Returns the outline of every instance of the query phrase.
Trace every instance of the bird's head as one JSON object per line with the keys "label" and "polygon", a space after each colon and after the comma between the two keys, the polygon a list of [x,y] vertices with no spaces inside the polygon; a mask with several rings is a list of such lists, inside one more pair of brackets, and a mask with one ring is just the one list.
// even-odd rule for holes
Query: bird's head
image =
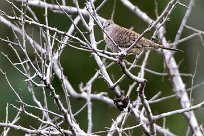
{"label": "bird's head", "polygon": [[112,20],[107,20],[105,21],[104,21],[103,25],[103,29],[108,32],[108,31],[112,31],[114,23]]}

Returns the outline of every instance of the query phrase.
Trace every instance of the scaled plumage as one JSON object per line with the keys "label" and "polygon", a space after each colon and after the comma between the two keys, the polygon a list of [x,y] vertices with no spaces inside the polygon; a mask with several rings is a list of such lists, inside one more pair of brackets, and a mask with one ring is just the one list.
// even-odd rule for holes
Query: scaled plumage
{"label": "scaled plumage", "polygon": [[[141,34],[139,34],[135,32],[130,29],[125,28],[120,26],[116,24],[111,20],[108,20],[103,23],[103,28],[109,36],[109,37],[108,37],[104,32],[104,39],[108,47],[109,48],[110,48],[112,52],[118,52],[121,50],[126,49],[132,45],[136,40],[139,36]],[[177,51],[182,52],[182,51],[178,49],[168,48],[158,44],[150,40],[143,37],[137,42],[137,43],[130,51],[131,53],[138,54],[142,51],[144,50],[151,49],[156,49],[160,48],[168,50]],[[112,41],[113,40],[116,44],[116,46]],[[111,39],[109,38],[110,37],[113,39],[111,41]]]}

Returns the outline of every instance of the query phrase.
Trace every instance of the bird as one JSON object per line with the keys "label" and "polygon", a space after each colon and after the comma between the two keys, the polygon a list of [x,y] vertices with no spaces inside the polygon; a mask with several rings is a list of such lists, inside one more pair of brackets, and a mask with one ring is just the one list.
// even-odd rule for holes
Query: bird
{"label": "bird", "polygon": [[[115,53],[119,53],[120,51],[125,50],[131,46],[136,40],[140,35],[140,34],[130,29],[120,26],[116,24],[111,20],[107,20],[103,22],[103,29],[105,32],[103,36],[106,44],[111,51]],[[183,52],[182,50],[171,48],[165,47],[162,45],[155,43],[155,42],[144,37],[142,37],[133,47],[129,52],[137,55],[144,51],[151,49],[157,49],[161,48],[162,49],[174,51]]]}

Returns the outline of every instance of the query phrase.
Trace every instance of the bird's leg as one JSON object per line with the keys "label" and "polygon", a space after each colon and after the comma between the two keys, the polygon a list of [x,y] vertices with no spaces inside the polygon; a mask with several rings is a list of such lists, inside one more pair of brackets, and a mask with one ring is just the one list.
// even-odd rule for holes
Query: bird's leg
{"label": "bird's leg", "polygon": [[125,50],[121,50],[118,54],[119,54],[119,58],[118,56],[119,60],[121,60],[123,59],[127,56],[127,52]]}

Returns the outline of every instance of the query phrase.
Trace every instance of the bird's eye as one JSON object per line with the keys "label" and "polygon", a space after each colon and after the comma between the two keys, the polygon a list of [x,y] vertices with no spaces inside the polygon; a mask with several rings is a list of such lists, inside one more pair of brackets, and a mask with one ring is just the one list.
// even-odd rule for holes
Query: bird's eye
{"label": "bird's eye", "polygon": [[107,25],[108,26],[112,23],[108,22]]}
{"label": "bird's eye", "polygon": [[104,28],[110,26],[112,24],[110,23],[112,22],[109,21],[105,22],[103,26]]}

